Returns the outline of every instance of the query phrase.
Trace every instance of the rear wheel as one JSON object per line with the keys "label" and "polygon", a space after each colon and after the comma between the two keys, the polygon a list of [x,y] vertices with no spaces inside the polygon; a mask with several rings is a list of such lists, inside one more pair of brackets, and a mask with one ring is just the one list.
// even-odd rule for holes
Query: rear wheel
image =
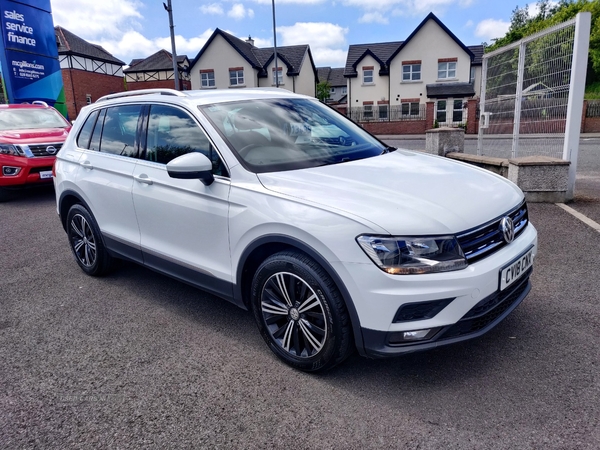
{"label": "rear wheel", "polygon": [[260,266],[255,274],[252,286],[252,307],[261,334],[272,351],[282,360],[294,368],[310,372],[327,370],[340,363],[350,355],[353,350],[351,329],[349,316],[342,298],[336,286],[321,266],[305,255],[298,252],[289,251],[275,254],[265,260]]}
{"label": "rear wheel", "polygon": [[77,204],[71,207],[67,215],[67,233],[71,249],[79,266],[88,274],[94,276],[99,276],[105,274],[110,271],[113,262],[112,258],[105,249],[97,223],[89,211],[83,205]]}

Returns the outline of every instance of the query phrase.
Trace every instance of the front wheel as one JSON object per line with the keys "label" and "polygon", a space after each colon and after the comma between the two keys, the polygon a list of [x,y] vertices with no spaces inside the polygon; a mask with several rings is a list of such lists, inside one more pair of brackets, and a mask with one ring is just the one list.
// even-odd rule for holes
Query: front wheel
{"label": "front wheel", "polygon": [[327,370],[340,363],[353,352],[352,335],[349,315],[337,287],[321,266],[305,255],[298,252],[289,251],[275,254],[268,258],[259,266],[254,277],[252,287],[252,308],[261,334],[270,348],[279,358],[292,367],[305,371],[312,372]]}
{"label": "front wheel", "polygon": [[89,211],[83,206],[79,204],[75,204],[70,209],[67,215],[67,233],[71,249],[79,266],[85,272],[89,275],[96,276],[100,276],[109,272],[112,266],[113,260],[104,247],[99,228],[95,220]]}

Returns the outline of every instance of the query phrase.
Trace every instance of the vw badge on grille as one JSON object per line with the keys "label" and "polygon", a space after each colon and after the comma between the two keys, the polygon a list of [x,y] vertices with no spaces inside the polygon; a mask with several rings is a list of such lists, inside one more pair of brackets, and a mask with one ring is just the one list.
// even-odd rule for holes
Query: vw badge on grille
{"label": "vw badge on grille", "polygon": [[57,153],[57,149],[53,146],[48,146],[46,147],[46,151],[49,155],[53,155]]}
{"label": "vw badge on grille", "polygon": [[506,216],[501,219],[500,224],[500,230],[506,243],[510,243],[514,240],[515,234],[514,224],[511,218]]}

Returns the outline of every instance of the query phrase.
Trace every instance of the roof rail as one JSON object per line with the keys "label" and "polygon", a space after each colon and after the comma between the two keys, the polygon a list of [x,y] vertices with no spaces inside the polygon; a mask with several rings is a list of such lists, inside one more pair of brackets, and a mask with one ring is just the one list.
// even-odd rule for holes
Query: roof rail
{"label": "roof rail", "polygon": [[188,95],[185,93],[174,89],[162,88],[155,88],[153,89],[145,89],[123,92],[106,95],[96,100],[96,103],[99,102],[117,98],[146,95],[151,94],[169,95],[181,97],[185,97]]}
{"label": "roof rail", "polygon": [[48,107],[48,104],[44,101],[38,100],[32,101],[32,104],[35,105],[39,105],[43,106]]}

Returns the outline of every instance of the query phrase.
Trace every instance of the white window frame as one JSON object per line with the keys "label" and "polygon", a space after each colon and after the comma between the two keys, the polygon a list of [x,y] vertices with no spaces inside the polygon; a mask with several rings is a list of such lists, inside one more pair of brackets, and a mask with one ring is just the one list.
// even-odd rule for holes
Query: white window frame
{"label": "white window frame", "polygon": [[342,93],[342,95],[346,95],[347,93],[347,86],[343,86],[342,89],[341,95]]}
{"label": "white window frame", "polygon": [[[442,100],[438,100],[436,103],[435,116],[435,120],[437,120],[438,124],[443,124],[447,123],[447,119],[448,115],[447,113],[448,99],[444,99]],[[441,102],[445,103],[444,104],[444,108],[442,109],[439,108]],[[440,114],[442,114],[443,113],[444,120],[440,120]]]}
{"label": "white window frame", "polygon": [[378,104],[378,118],[381,120],[387,120],[389,117],[389,105],[387,104]]}
{"label": "white window frame", "polygon": [[[376,84],[374,82],[374,69],[363,69],[363,84],[368,85]],[[367,80],[370,79],[370,81]]]}
{"label": "white window frame", "polygon": [[214,74],[214,70],[209,72],[201,72],[200,74],[201,84],[201,88],[207,89],[216,87],[216,83]]}
{"label": "white window frame", "polygon": [[[453,107],[452,114],[452,118],[453,122],[460,123],[464,122],[463,121],[464,110],[463,106],[464,102],[464,99],[453,99],[452,102]],[[459,111],[460,113],[460,120],[455,120],[455,116]]]}
{"label": "white window frame", "polygon": [[242,69],[240,70],[229,70],[230,87],[231,86],[243,86],[245,85],[244,74],[244,70]]}
{"label": "white window frame", "polygon": [[374,117],[373,105],[372,104],[370,105],[363,105],[363,119],[373,119]]}
{"label": "white window frame", "polygon": [[449,62],[438,62],[438,80],[449,79],[456,79],[457,65],[457,61],[453,61]]}
{"label": "white window frame", "polygon": [[273,81],[273,86],[276,86],[277,84],[276,76],[278,77],[279,81],[279,86],[283,85],[283,68],[281,67],[276,69],[275,68],[272,70],[273,74],[272,83]]}
{"label": "white window frame", "polygon": [[417,64],[402,64],[402,81],[404,82],[417,81],[421,81],[421,76],[422,64],[421,63]]}

